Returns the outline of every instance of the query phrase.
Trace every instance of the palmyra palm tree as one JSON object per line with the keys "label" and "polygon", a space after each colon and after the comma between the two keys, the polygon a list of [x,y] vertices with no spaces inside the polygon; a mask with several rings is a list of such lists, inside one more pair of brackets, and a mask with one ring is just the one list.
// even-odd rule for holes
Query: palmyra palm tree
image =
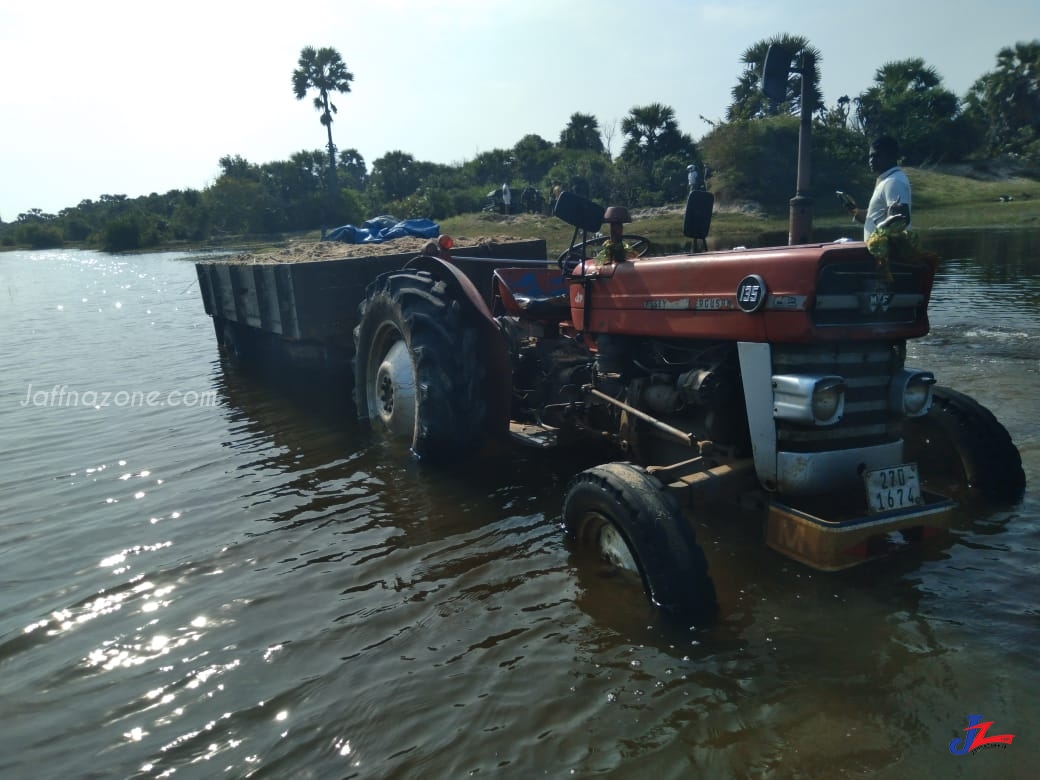
{"label": "palmyra palm tree", "polygon": [[350,93],[350,83],[354,77],[347,69],[340,54],[334,48],[326,47],[317,50],[312,46],[302,48],[298,63],[299,67],[292,73],[292,79],[294,94],[299,101],[305,97],[309,89],[315,89],[319,92],[313,99],[314,106],[321,114],[320,120],[322,125],[326,127],[328,138],[327,145],[329,161],[329,197],[331,198],[336,189],[336,148],[333,141],[331,129],[333,120],[332,115],[337,113],[337,106],[329,100],[332,92]]}

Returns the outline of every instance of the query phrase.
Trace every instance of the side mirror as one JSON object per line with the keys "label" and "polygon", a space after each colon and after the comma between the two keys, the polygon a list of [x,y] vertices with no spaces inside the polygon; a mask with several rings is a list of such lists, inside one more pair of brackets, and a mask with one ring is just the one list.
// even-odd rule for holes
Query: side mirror
{"label": "side mirror", "polygon": [[707,191],[695,190],[688,195],[683,225],[683,234],[689,238],[704,241],[708,234],[712,217],[714,202],[714,194]]}
{"label": "side mirror", "polygon": [[604,207],[574,193],[565,190],[560,195],[554,208],[554,215],[574,227],[587,232],[598,232],[602,226],[604,219]]}
{"label": "side mirror", "polygon": [[763,72],[761,88],[764,95],[772,101],[781,102],[787,97],[788,79],[792,57],[791,52],[784,48],[776,45],[769,45],[763,67]]}

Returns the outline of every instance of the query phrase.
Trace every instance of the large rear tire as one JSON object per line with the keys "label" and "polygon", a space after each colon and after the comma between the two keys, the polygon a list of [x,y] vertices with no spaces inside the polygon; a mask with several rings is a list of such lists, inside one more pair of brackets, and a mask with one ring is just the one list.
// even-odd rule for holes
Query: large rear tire
{"label": "large rear tire", "polygon": [[419,458],[442,461],[458,460],[476,453],[483,444],[487,429],[488,406],[484,398],[485,370],[478,356],[478,331],[472,310],[454,297],[448,285],[423,271],[403,271],[384,274],[373,282],[359,308],[359,325],[355,328],[354,397],[359,418],[397,438],[405,439]]}
{"label": "large rear tire", "polygon": [[643,469],[628,463],[608,463],[585,470],[573,478],[568,487],[564,503],[564,525],[569,535],[584,549],[596,552],[612,567],[640,582],[653,603],[669,614],[703,623],[714,619],[718,612],[716,591],[709,576],[705,556],[696,541],[692,527],[683,516],[677,501],[660,483]]}
{"label": "large rear tire", "polygon": [[905,452],[906,458],[917,462],[924,480],[937,486],[963,490],[969,498],[978,498],[993,502],[1012,502],[1021,498],[1025,488],[1025,478],[1020,455],[1007,430],[989,410],[969,396],[946,387],[936,386],[933,390],[933,402],[928,414],[918,418],[908,418],[904,426]]}

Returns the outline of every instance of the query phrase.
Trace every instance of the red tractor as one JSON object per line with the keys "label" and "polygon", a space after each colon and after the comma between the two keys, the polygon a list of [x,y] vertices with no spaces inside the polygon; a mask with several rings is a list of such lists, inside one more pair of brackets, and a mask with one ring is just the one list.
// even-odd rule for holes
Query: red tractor
{"label": "red tractor", "polygon": [[[861,241],[636,257],[623,237],[628,214],[564,192],[554,213],[575,227],[572,247],[555,262],[494,261],[491,288],[482,292],[458,267],[441,258],[423,256],[375,280],[366,291],[355,332],[355,400],[360,418],[409,442],[416,456],[434,460],[474,457],[488,441],[507,437],[540,448],[585,444],[603,454],[603,462],[572,477],[563,501],[563,524],[572,538],[640,580],[651,600],[665,611],[703,619],[717,611],[716,594],[688,515],[720,502],[759,496],[769,546],[808,566],[833,572],[887,553],[895,536],[912,543],[947,527],[957,497],[1007,502],[1021,497],[1025,482],[1020,456],[1005,428],[986,409],[965,395],[937,385],[933,372],[905,366],[906,341],[926,335],[935,263],[926,256],[880,262]],[[713,204],[711,193],[691,193],[683,227],[696,249],[705,242]],[[607,221],[610,236],[589,241]]]}

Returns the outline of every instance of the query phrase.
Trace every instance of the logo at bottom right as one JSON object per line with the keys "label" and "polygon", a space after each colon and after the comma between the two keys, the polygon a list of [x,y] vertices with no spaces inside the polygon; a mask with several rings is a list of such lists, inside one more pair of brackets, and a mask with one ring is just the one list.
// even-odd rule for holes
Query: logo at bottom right
{"label": "logo at bottom right", "polygon": [[983,721],[983,715],[968,715],[968,726],[963,730],[966,732],[964,737],[951,741],[949,745],[950,752],[955,755],[962,755],[973,752],[978,749],[985,748],[1001,747],[1005,748],[1013,742],[1014,734],[1006,734],[987,736],[988,731],[994,721]]}

